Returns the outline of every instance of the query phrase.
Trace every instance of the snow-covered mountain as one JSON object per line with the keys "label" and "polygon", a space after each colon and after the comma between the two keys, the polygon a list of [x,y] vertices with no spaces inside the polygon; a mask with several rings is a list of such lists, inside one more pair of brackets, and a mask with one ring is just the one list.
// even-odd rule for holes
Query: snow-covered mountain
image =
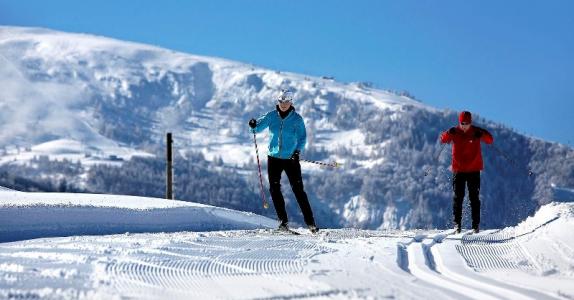
{"label": "snow-covered mountain", "polygon": [[[233,206],[253,211],[252,207],[259,204],[253,141],[246,124],[248,120],[274,108],[277,91],[286,87],[294,91],[296,109],[304,117],[308,131],[308,147],[304,154],[307,159],[344,163],[342,168],[331,170],[308,164],[304,166],[305,185],[322,226],[353,226],[367,228],[446,227],[450,221],[449,150],[437,144],[438,134],[456,123],[456,112],[438,110],[400,93],[372,88],[368,83],[340,83],[327,76],[321,78],[272,70],[227,60],[180,53],[156,47],[88,35],[67,33],[35,28],[0,27],[0,161],[12,174],[17,166],[27,176],[61,178],[87,191],[133,193],[122,189],[121,181],[139,179],[142,172],[137,171],[107,181],[101,178],[112,171],[98,167],[103,164],[125,168],[133,157],[155,157],[160,162],[165,132],[173,132],[179,161],[184,161],[183,174],[198,163],[213,162],[207,169],[225,174],[211,184],[222,190],[231,185],[237,189],[226,193],[236,195]],[[483,224],[487,227],[515,224],[542,204],[551,201],[554,194],[552,185],[566,189],[574,187],[574,151],[569,147],[523,136],[500,124],[476,118],[478,124],[490,130],[495,135],[495,145],[484,148],[486,169],[482,177]],[[71,163],[82,162],[75,175],[52,174],[39,167],[38,156],[50,159],[67,159]],[[210,194],[201,197],[184,192],[197,189],[180,188],[179,199],[209,203],[221,198]],[[157,164],[149,171],[149,185],[160,184],[161,166]],[[290,213],[295,221],[300,220],[296,205],[290,204]],[[266,144],[266,135],[258,135],[258,143]],[[252,194],[237,194],[241,185]],[[284,190],[288,201],[292,198],[290,191]],[[225,182],[232,174],[237,180]],[[201,158],[191,159],[200,152]]]}
{"label": "snow-covered mountain", "polygon": [[[189,55],[159,48],[98,37],[36,29],[2,27],[0,33],[2,68],[2,131],[0,146],[17,145],[30,147],[57,139],[69,139],[78,143],[73,148],[83,147],[88,151],[100,151],[124,157],[119,149],[106,151],[106,146],[119,148],[123,145],[140,146],[159,143],[167,131],[173,132],[181,149],[191,146],[202,150],[209,157],[219,156],[227,163],[245,163],[252,157],[251,147],[236,147],[243,144],[251,146],[244,120],[274,108],[274,100],[280,88],[289,88],[295,91],[297,109],[305,115],[316,135],[330,142],[313,141],[319,145],[337,147],[331,142],[363,144],[364,135],[356,130],[341,130],[344,124],[334,124],[329,116],[346,112],[339,111],[341,102],[351,101],[355,104],[375,109],[389,108],[396,112],[406,105],[432,110],[418,102],[386,92],[366,88],[360,84],[341,84],[332,80],[316,78],[264,69],[245,64],[219,59]],[[348,117],[353,119],[354,111],[348,111]],[[351,135],[349,142],[342,138]]]}

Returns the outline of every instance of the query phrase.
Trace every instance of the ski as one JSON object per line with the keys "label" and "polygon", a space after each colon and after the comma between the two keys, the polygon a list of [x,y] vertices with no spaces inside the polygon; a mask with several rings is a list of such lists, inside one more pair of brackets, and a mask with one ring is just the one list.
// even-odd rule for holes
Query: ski
{"label": "ski", "polygon": [[275,234],[275,235],[279,234],[286,235],[300,235],[302,234],[298,232],[291,229],[263,229],[263,231],[262,232],[270,234]]}
{"label": "ski", "polygon": [[277,233],[286,234],[297,235],[301,235],[300,233],[291,229],[275,229],[274,232]]}

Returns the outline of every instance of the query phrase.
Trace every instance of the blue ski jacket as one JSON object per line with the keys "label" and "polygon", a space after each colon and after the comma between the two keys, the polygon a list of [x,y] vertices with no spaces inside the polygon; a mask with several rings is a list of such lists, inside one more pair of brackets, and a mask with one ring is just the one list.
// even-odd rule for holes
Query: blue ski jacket
{"label": "blue ski jacket", "polygon": [[301,116],[292,109],[284,119],[280,116],[279,111],[275,110],[269,112],[257,119],[257,126],[250,131],[257,133],[261,132],[267,128],[269,128],[270,136],[270,140],[268,148],[268,155],[276,158],[289,159],[296,149],[297,150],[302,153],[306,144],[306,130],[304,122]]}

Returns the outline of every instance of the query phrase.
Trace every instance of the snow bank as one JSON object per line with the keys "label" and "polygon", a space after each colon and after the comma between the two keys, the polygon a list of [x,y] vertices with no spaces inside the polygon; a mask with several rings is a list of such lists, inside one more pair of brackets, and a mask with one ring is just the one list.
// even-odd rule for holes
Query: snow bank
{"label": "snow bank", "polygon": [[96,235],[113,234],[129,232],[165,232],[188,231],[202,231],[267,228],[276,226],[275,221],[259,215],[211,206],[187,202],[154,198],[112,195],[54,193],[27,193],[0,189],[0,242],[14,241],[34,238],[45,237],[80,235]]}
{"label": "snow bank", "polygon": [[564,223],[574,224],[574,203],[565,203],[553,202],[541,207],[533,216],[529,217],[514,227],[509,227],[502,230],[501,232],[506,232],[513,236],[522,236],[535,231],[540,228],[547,227],[555,227],[556,232],[561,232],[560,228],[564,227]]}

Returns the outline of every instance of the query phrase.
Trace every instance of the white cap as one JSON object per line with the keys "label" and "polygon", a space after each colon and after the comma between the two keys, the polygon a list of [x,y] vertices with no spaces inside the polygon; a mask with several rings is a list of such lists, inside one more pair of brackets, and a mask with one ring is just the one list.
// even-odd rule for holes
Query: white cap
{"label": "white cap", "polygon": [[286,101],[293,101],[293,93],[287,89],[282,89],[279,95],[278,94],[277,100]]}

